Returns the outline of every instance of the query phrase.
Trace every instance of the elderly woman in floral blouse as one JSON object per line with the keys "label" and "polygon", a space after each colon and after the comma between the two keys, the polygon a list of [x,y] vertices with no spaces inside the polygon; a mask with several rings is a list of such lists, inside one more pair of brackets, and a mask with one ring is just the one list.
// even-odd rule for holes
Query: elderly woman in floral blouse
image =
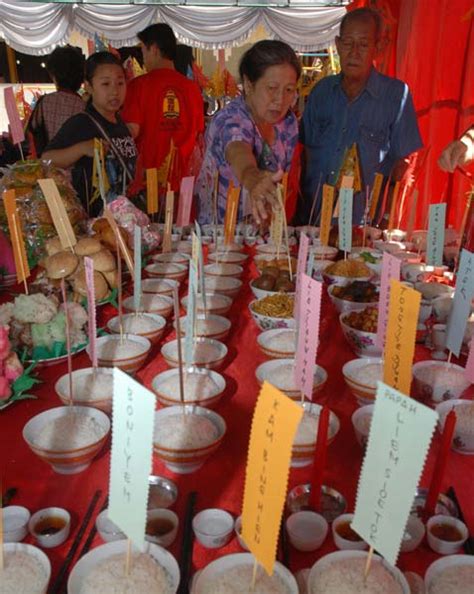
{"label": "elderly woman in floral blouse", "polygon": [[269,218],[269,213],[276,200],[277,183],[282,179],[284,172],[289,170],[298,136],[298,127],[296,117],[290,109],[296,98],[296,89],[301,70],[299,61],[294,51],[285,42],[266,40],[254,44],[244,55],[240,64],[239,71],[243,86],[243,95],[233,100],[214,117],[209,126],[206,137],[206,151],[196,186],[199,203],[199,222],[204,223],[214,222],[213,197],[216,171],[218,174],[217,216],[219,223],[223,221],[226,205],[227,193],[231,179],[234,186],[241,185],[243,192],[239,210],[239,218],[251,211],[257,225]]}

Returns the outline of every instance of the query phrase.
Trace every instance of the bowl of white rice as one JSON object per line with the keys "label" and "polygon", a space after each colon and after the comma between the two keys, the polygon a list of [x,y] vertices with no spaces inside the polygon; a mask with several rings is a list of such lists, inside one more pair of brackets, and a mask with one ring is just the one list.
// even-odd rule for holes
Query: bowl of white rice
{"label": "bowl of white rice", "polygon": [[[203,295],[198,294],[196,301],[196,311],[199,313],[204,313],[218,315],[224,315],[228,313],[232,305],[233,300],[229,296],[217,293],[206,292],[205,297],[206,302],[204,303]],[[188,296],[184,296],[181,302],[183,307],[187,312]]]}
{"label": "bowl of white rice", "polygon": [[204,266],[204,272],[205,276],[218,276],[238,278],[242,277],[243,271],[243,267],[237,264],[224,262],[214,262]]}
{"label": "bowl of white rice", "polygon": [[240,265],[244,263],[248,258],[247,254],[239,252],[223,251],[218,252],[209,252],[208,257],[209,262],[215,262],[230,263]]}
{"label": "bowl of white rice", "polygon": [[136,335],[145,337],[153,344],[159,341],[163,334],[166,326],[166,319],[161,315],[153,313],[141,313],[137,314],[131,313],[122,316],[122,330],[120,327],[120,316],[115,316],[108,321],[107,328],[112,334],[120,334],[121,329],[123,333]]}
{"label": "bowl of white rice", "polygon": [[188,273],[188,266],[180,263],[171,263],[155,262],[146,266],[145,267],[145,271],[149,277],[176,280],[178,283],[184,280]]}
{"label": "bowl of white rice", "polygon": [[383,380],[383,362],[381,358],[357,358],[346,363],[342,368],[344,379],[348,387],[356,398],[359,405],[363,406],[374,403],[377,386],[377,382]]}
{"label": "bowl of white rice", "polygon": [[172,297],[175,289],[178,288],[179,290],[180,283],[176,281],[171,279],[150,278],[148,279],[142,279],[141,288],[143,293],[158,294],[166,295]]}
{"label": "bowl of white rice", "polygon": [[[189,365],[210,369],[216,369],[222,365],[227,355],[228,351],[227,347],[220,341],[203,337],[196,337],[193,342],[192,360]],[[176,339],[163,344],[161,352],[167,364],[171,367],[178,367],[179,363],[178,342]],[[185,338],[180,338],[181,346],[182,356],[184,359],[185,353]]]}
{"label": "bowl of white rice", "polygon": [[[96,342],[97,346],[97,351],[98,363],[100,367],[117,367],[128,373],[135,373],[144,363],[151,348],[151,342],[146,338],[142,336],[131,334],[124,334],[121,336],[117,334],[98,337]],[[86,349],[90,356],[90,344]]]}
{"label": "bowl of white rice", "polygon": [[99,594],[112,593],[143,594],[147,592],[154,592],[162,594],[175,594],[179,585],[180,575],[178,564],[173,556],[163,548],[153,543],[145,542],[143,552],[133,551],[130,562],[130,571],[128,577],[125,572],[126,554],[128,544],[127,540],[117,540],[97,547],[82,557],[73,568],[69,576],[67,588],[68,594]]}
{"label": "bowl of white rice", "polygon": [[163,461],[170,471],[180,474],[190,473],[199,469],[204,463],[219,447],[226,432],[226,423],[220,415],[208,409],[193,405],[171,406],[155,411],[155,427],[153,445],[155,454]]}
{"label": "bowl of white rice", "polygon": [[[242,594],[250,591],[252,580],[254,561],[254,556],[248,553],[239,553],[224,556],[208,564],[199,574],[193,583],[191,594]],[[298,587],[295,579],[288,569],[278,562],[275,562],[274,569],[272,576],[268,576],[265,570],[260,566],[258,567],[255,584],[252,594],[298,594]]]}
{"label": "bowl of white rice", "polygon": [[[229,319],[219,315],[209,314],[197,314],[196,319],[194,333],[195,336],[221,340],[227,337],[231,327],[231,323]],[[180,328],[181,336],[185,336],[186,332],[186,316],[180,317]]]}
{"label": "bowl of white rice", "polygon": [[223,276],[206,276],[205,283],[206,291],[218,293],[224,295],[231,297],[235,297],[239,292],[243,284],[241,280],[236,278]]}
{"label": "bowl of white rice", "polygon": [[464,391],[471,385],[465,374],[465,369],[458,365],[442,361],[429,360],[415,363],[412,368],[413,380],[415,396],[423,402],[430,405],[435,405],[443,401],[460,398]]}
{"label": "bowl of white rice", "polygon": [[145,293],[141,295],[140,304],[138,311],[135,310],[134,297],[130,296],[123,300],[123,308],[130,313],[140,313],[144,312],[157,314],[167,319],[173,310],[173,300],[170,296],[158,294]]}
{"label": "bowl of white rice", "polygon": [[[267,381],[283,392],[292,399],[297,400],[301,400],[301,390],[297,387],[294,376],[295,364],[295,359],[274,359],[261,364],[256,370],[256,378],[260,384]],[[327,380],[328,375],[324,368],[315,364],[314,372],[313,395],[320,391],[323,387]]]}
{"label": "bowl of white rice", "polygon": [[[74,370],[72,373],[72,388],[73,404],[77,406],[88,406],[96,408],[108,414],[112,411],[113,387],[113,368],[108,368],[100,367],[96,369],[90,367],[85,369]],[[55,391],[64,405],[70,405],[70,393],[69,374],[67,373],[58,379],[55,385]]]}
{"label": "bowl of white rice", "polygon": [[152,256],[152,261],[160,263],[175,263],[182,264],[188,266],[190,259],[189,253],[179,252],[171,252],[167,253],[162,253],[156,254]]}
{"label": "bowl of white rice", "polygon": [[3,594],[46,594],[51,574],[51,565],[49,559],[43,551],[33,545],[21,543],[3,543],[3,570],[1,574],[0,585],[0,592]]}
{"label": "bowl of white rice", "polygon": [[450,555],[433,562],[428,568],[425,575],[425,586],[426,594],[472,594],[474,581],[474,557],[470,555]]}
{"label": "bowl of white rice", "polygon": [[[302,405],[304,412],[303,416],[298,426],[292,448],[291,467],[297,468],[307,466],[313,462],[315,451],[318,432],[319,417],[323,406],[316,403],[306,402]],[[327,439],[328,446],[333,441],[340,428],[340,423],[338,417],[330,410],[329,425]]]}
{"label": "bowl of white rice", "polygon": [[288,328],[276,328],[267,330],[258,335],[257,339],[257,343],[263,353],[269,357],[277,359],[282,358],[291,358],[295,356],[296,348],[296,339],[297,337],[296,330]]}
{"label": "bowl of white rice", "polygon": [[373,556],[369,573],[365,580],[364,573],[368,553],[363,551],[345,550],[328,554],[318,560],[311,569],[308,581],[308,594],[410,594],[409,586],[403,574],[398,568],[394,567],[377,555]]}
{"label": "bowl of white rice", "polygon": [[43,412],[35,416],[27,422],[23,429],[23,437],[33,452],[44,461],[50,464],[55,472],[62,474],[74,474],[85,470],[102,448],[107,438],[110,428],[110,420],[105,413],[95,408],[80,406],[61,406]]}
{"label": "bowl of white rice", "polygon": [[474,455],[474,401],[468,400],[455,399],[440,403],[436,407],[436,411],[439,415],[438,426],[441,433],[442,433],[447,416],[452,409],[456,414],[456,423],[451,448],[462,454]]}
{"label": "bowl of white rice", "polygon": [[223,239],[217,241],[217,246],[213,241],[209,245],[209,252],[213,253],[217,251],[220,252],[236,252],[238,253],[243,251],[244,247],[243,242],[243,238],[239,236],[235,236],[235,241],[225,244]]}
{"label": "bowl of white rice", "polygon": [[[203,368],[193,367],[189,367],[183,374],[184,402],[187,404],[195,404],[207,408],[211,408],[217,405],[221,398],[226,386],[226,382],[223,376],[214,371]],[[180,403],[180,386],[179,369],[175,368],[163,372],[155,376],[152,381],[151,387],[157,397],[157,400],[164,406],[173,406]]]}

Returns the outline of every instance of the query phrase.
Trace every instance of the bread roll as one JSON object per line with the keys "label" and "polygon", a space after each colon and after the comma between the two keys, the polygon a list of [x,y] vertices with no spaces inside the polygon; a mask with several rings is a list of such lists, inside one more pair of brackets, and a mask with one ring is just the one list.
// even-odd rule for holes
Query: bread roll
{"label": "bread roll", "polygon": [[77,243],[75,247],[75,253],[79,256],[91,256],[96,253],[103,249],[101,242],[94,238],[85,237],[80,239]]}
{"label": "bread roll", "polygon": [[45,243],[45,249],[48,256],[51,256],[59,252],[63,251],[63,248],[60,241],[59,237],[54,237],[50,239]]}
{"label": "bread roll", "polygon": [[118,270],[113,270],[115,271],[105,272],[101,272],[108,283],[111,289],[114,289],[118,287]]}
{"label": "bread roll", "polygon": [[46,258],[45,265],[48,277],[52,279],[59,279],[64,278],[74,273],[77,268],[79,260],[76,255],[68,251],[60,251]]}
{"label": "bread roll", "polygon": [[[95,295],[96,301],[100,301],[108,296],[109,290],[107,283],[103,275],[99,271],[94,270],[94,281]],[[75,293],[77,293],[83,296],[87,296],[87,288],[85,270],[81,270],[74,278],[72,282]]]}
{"label": "bread roll", "polygon": [[100,272],[113,272],[116,268],[116,262],[115,258],[110,251],[106,249],[103,249],[95,253],[90,256],[93,261],[94,265],[94,269]]}

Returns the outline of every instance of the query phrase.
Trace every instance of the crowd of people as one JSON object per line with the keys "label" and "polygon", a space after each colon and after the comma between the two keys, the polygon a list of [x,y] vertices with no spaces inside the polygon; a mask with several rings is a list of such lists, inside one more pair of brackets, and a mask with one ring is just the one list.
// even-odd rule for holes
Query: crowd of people
{"label": "crowd of people", "polygon": [[[283,41],[261,40],[244,53],[239,66],[242,94],[223,107],[210,121],[205,129],[204,105],[200,87],[187,77],[189,67],[177,69],[177,43],[172,29],[164,23],[151,25],[137,35],[147,73],[128,82],[121,61],[111,52],[97,52],[84,61],[81,53],[72,47],[56,48],[46,65],[57,89],[37,102],[27,126],[38,155],[58,166],[70,169],[74,188],[91,216],[97,215],[101,207],[100,201],[90,202],[94,153],[94,138],[103,139],[106,152],[106,169],[110,184],[107,199],[111,200],[129,188],[129,197],[140,187],[144,168],[163,168],[173,150],[173,170],[168,179],[173,190],[178,190],[181,176],[196,174],[195,191],[199,222],[223,221],[230,183],[242,188],[238,219],[252,214],[257,223],[266,222],[277,199],[277,186],[286,171],[301,177],[294,222],[308,224],[311,212],[317,225],[322,200],[321,184],[340,184],[340,173],[349,148],[355,144],[359,158],[361,185],[354,193],[353,222],[358,225],[364,216],[366,187],[372,187],[376,173],[382,173],[391,185],[404,177],[410,156],[423,147],[410,91],[404,82],[381,74],[373,65],[382,39],[383,22],[375,10],[363,8],[347,13],[342,20],[336,42],[341,70],[339,74],[323,78],[311,91],[299,124],[294,110],[301,64],[293,49]],[[445,149],[439,160],[440,167],[449,171],[474,159],[474,126]],[[87,103],[77,93],[83,82],[83,71]],[[196,150],[201,150],[200,167],[196,172]],[[302,146],[301,168],[298,162],[297,144]]]}

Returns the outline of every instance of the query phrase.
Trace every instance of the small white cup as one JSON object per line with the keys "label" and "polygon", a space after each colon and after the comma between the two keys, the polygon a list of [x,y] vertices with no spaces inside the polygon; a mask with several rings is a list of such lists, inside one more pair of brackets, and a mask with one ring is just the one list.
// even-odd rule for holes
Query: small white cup
{"label": "small white cup", "polygon": [[371,404],[356,409],[352,416],[352,422],[356,436],[356,438],[361,447],[365,449],[367,445],[369,433],[370,433],[370,426],[374,408],[375,405]]}
{"label": "small white cup", "polygon": [[402,537],[401,550],[403,552],[410,552],[415,550],[420,544],[425,534],[425,527],[422,521],[415,515],[410,515],[407,522],[403,538]]}
{"label": "small white cup", "polygon": [[147,514],[147,530],[149,524],[158,521],[165,522],[169,525],[170,529],[159,535],[153,535],[146,533],[145,538],[148,541],[159,545],[166,548],[174,542],[177,534],[179,523],[178,517],[172,510],[158,508],[153,510],[149,510]]}
{"label": "small white cup", "polygon": [[6,506],[0,513],[3,511],[3,539],[5,543],[12,542],[19,542],[23,540],[28,533],[28,522],[30,518],[30,513],[27,508],[20,506]]}
{"label": "small white cup", "polygon": [[[448,555],[456,553],[466,540],[469,534],[466,525],[458,519],[450,516],[440,515],[435,515],[429,519],[426,526],[428,543],[432,550],[442,555]],[[449,541],[439,538],[432,533],[432,527],[440,524],[450,526],[457,529],[461,535],[461,539],[454,541]]]}
{"label": "small white cup", "polygon": [[300,511],[292,514],[286,519],[286,528],[291,543],[297,550],[305,552],[317,550],[323,543],[327,535],[329,527],[325,518],[321,515],[312,511]]}
{"label": "small white cup", "polygon": [[126,536],[116,524],[109,519],[108,514],[108,509],[106,509],[101,512],[98,515],[95,522],[97,530],[102,539],[106,542],[111,542],[126,539]]}
{"label": "small white cup", "polygon": [[354,540],[350,540],[345,538],[339,533],[338,528],[342,525],[340,524],[349,523],[349,524],[353,521],[354,514],[349,513],[347,514],[343,514],[339,516],[333,521],[332,526],[332,532],[334,541],[338,549],[343,550],[365,550],[369,545],[362,539],[356,541]]}
{"label": "small white cup", "polygon": [[211,508],[199,512],[193,519],[192,526],[197,539],[205,548],[219,548],[225,545],[230,540],[234,526],[234,520],[231,514],[223,510],[216,508]]}
{"label": "small white cup", "polygon": [[241,534],[242,526],[242,521],[241,516],[238,516],[236,520],[235,521],[234,529],[238,542],[242,549],[246,550],[247,551],[249,550],[247,546],[242,538]]}
{"label": "small white cup", "polygon": [[[69,512],[62,508],[56,507],[50,507],[40,510],[31,516],[28,526],[30,532],[40,546],[44,548],[52,548],[60,545],[68,538],[70,530],[70,525],[71,521]],[[39,530],[39,524],[43,521],[45,521],[49,518],[56,518],[62,521],[62,527],[56,532],[48,534],[42,534]]]}

